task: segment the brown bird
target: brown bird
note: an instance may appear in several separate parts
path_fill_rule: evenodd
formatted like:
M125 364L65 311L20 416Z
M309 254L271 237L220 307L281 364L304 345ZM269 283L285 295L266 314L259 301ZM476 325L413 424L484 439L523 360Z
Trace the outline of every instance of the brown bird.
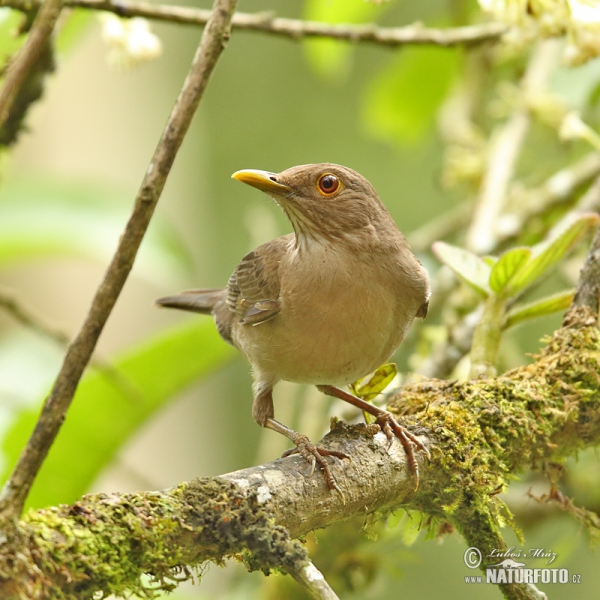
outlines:
M317 462L324 472L328 486L343 495L330 472L325 456L347 458L345 454L313 445L308 438L274 419L273 388L279 380L314 384L324 393L341 399L373 415L391 442L396 435L403 445L418 487L418 469L412 446L429 454L424 446L388 412L337 387L354 382L381 366L402 342L414 318L426 316L430 292L428 273L412 253L405 239L369 182L354 170L335 164L326 163L296 166L278 174L257 170L240 170L231 177L268 193L283 210L292 224L294 232L265 243L245 256L232 274L226 288L191 290L157 300L158 305L213 315L220 335L243 353L252 367L254 382L253 417L260 426L272 429L288 437L297 447L292 452L299 452L314 467Z

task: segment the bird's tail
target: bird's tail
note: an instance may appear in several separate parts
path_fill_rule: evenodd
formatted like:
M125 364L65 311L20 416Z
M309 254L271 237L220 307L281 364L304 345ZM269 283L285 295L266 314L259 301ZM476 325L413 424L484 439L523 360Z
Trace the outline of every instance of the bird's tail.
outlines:
M226 289L221 288L219 289L200 289L188 290L176 295L159 298L156 302L157 305L170 308L174 308L208 315L213 314L214 308L216 304L225 299L227 293Z

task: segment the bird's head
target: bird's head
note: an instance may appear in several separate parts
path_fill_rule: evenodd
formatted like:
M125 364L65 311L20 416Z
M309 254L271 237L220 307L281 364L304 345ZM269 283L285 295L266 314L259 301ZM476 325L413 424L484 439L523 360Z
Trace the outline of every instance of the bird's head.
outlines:
M348 242L367 243L375 236L381 240L388 235L396 237L399 233L391 217L372 186L363 176L346 167L330 163L321 163L296 166L279 173L257 170L243 170L235 172L232 177L259 189L270 195L284 211L292 224L299 242L344 240Z

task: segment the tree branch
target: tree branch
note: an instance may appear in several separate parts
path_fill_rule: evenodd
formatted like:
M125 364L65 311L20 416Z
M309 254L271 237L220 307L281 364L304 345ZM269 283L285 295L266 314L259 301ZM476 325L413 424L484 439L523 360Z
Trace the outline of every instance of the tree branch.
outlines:
M287 568L287 572L308 592L311 597L317 600L340 600L326 581L321 572L315 567L313 563L309 562L300 566L300 568Z
M193 567L205 561L242 553L250 569L280 568L294 572L309 566L304 550L291 539L351 517L371 513L385 514L400 507L424 511L438 524L450 521L485 555L501 542L497 517L506 517L506 508L495 494L506 485L506 477L528 468L539 468L547 460L560 461L600 442L600 337L595 314L586 306L573 306L566 328L559 329L533 365L522 366L495 379L470 381L456 385L432 381L405 388L388 405L427 445L433 458L426 464L419 456L420 488L415 494L404 451L397 440L387 452L387 438L372 425L347 426L339 421L325 439L325 445L351 455L352 461L333 461L331 467L347 501L329 490L318 472L309 477L307 463L295 456L210 479L199 479L162 492L88 495L74 505L27 512L16 531L4 532L7 538L0 556L0 598L30 598L30 589L43 589L42 599L60 590L69 599L89 598L98 590L118 594L142 592L144 572L153 576L152 584L162 590L172 589L176 580L191 578ZM535 597L519 586L504 586L506 598ZM478 515L479 525L466 530L473 515Z
M232 20L232 27L236 29L256 31L297 40L307 37L326 37L355 43L364 42L390 47L412 44L444 46L475 45L499 39L509 28L500 22L445 29L427 28L418 23L409 26L394 28L378 27L371 24L360 25L332 24L296 19L276 17L271 11L261 13L237 13ZM160 21L199 26L205 25L210 15L210 10L164 5L158 5L128 0L65 0L64 6L107 11L123 17L132 17L137 16ZM29 10L37 0L0 0L0 6L7 6L20 10Z
M204 31L189 72L138 192L133 210L114 256L96 293L91 306L78 334L68 348L62 366L50 395L45 403L33 433L0 497L0 512L2 516L15 518L21 513L26 497L41 465L62 424L84 370L89 362L98 339L124 285L163 188L176 155L218 59L228 39L231 19L238 0L215 0L212 15Z
M34 21L27 39L8 66L3 85L0 91L0 129L7 120L16 97L32 69L41 55L48 46L50 38L62 7L62 0L44 0ZM28 11L32 10L30 5Z

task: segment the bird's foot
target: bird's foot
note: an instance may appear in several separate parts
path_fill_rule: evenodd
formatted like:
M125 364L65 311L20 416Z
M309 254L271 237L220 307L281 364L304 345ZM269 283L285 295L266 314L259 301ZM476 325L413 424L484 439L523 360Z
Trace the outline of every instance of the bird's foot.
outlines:
M329 466L325 457L332 456L341 459L350 459L350 456L342 452L327 449L313 444L307 436L303 434L297 433L293 440L296 447L285 452L282 456L284 457L299 453L311 466L309 477L313 475L317 463L322 471L327 485L330 490L335 490L340 496L345 505L345 497L342 491L330 470Z
M413 446L422 451L430 459L430 453L417 437L400 424L391 413L376 406L335 386L329 385L317 385L318 389L327 395L340 399L372 415L376 418L376 422L387 437L389 442L388 451L395 437L399 439L406 453L409 467L413 474L415 482L415 492L418 488L419 482L419 470Z
M395 437L399 439L406 453L409 466L414 478L415 484L414 491L417 491L419 484L419 472L418 463L416 459L413 446L419 450L423 451L427 458L431 458L429 451L416 436L399 423L391 413L387 411L382 411L377 417L375 422L379 425L389 441L388 450L389 450Z

